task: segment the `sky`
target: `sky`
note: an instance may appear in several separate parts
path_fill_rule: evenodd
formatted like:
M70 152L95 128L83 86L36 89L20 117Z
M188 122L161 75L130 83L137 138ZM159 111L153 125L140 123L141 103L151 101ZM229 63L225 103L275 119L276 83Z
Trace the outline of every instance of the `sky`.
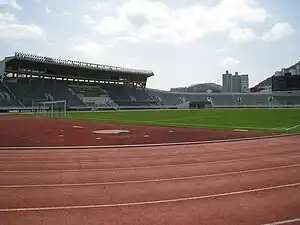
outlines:
M282 68L290 66L300 60L300 27L299 0L125 0L0 0L0 57L10 56L17 52L26 52L51 57L92 62L102 64L152 70L155 75L148 80L147 87L168 90L172 87L179 87L208 82L222 83L222 74L227 70L244 74L249 74L250 86L253 86Z

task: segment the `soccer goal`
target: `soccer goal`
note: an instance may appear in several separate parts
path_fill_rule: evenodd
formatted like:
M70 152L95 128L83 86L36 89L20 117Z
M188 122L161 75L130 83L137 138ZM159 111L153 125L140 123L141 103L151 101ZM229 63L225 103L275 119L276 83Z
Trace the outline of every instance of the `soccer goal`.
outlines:
M40 117L57 118L65 117L67 109L66 108L66 102L65 100L55 101L43 101L33 100L32 103L32 110L36 117Z

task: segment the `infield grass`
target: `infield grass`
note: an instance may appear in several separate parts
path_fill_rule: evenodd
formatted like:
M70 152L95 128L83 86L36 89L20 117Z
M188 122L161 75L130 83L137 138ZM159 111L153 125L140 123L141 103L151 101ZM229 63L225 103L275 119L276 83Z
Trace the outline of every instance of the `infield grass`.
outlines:
M296 133L300 132L300 109L207 109L203 110L174 110L130 111L88 112L69 112L66 119L104 122L128 124L134 124L158 126L180 127L213 129L224 130L242 130L277 133Z

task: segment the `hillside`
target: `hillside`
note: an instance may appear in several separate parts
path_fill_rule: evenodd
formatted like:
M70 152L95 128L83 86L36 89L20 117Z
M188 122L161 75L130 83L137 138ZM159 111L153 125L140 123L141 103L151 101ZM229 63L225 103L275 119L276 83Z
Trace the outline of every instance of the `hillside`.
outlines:
M272 76L271 76L266 79L262 81L253 87L251 89L252 92L255 92L263 90L264 88L270 86L268 87L272 86ZM287 68L286 67L287 72L291 72L291 70L296 70L294 69L298 70L297 69L300 65L300 61L298 62Z
M267 87L273 86L272 85L272 77L273 76L269 77L262 81L256 85L254 87L250 88L251 92L258 92L265 89Z
M183 87L171 88L170 91L179 92L189 92L198 93L209 92L210 90L214 93L218 93L222 92L222 86L214 83L205 83L203 84L198 84L192 85L188 87Z

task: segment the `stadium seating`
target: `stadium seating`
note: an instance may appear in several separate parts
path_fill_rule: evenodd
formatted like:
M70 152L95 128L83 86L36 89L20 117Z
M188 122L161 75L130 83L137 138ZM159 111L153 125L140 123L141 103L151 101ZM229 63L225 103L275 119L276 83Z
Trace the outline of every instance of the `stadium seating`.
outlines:
M300 104L300 97L295 97L289 101L282 99L279 102L277 98L271 98L272 95L269 93L262 93L256 94L248 93L210 93L212 94L206 93L185 93L164 91L152 89L148 91L160 101L161 105L168 106L173 106L182 104L185 101L208 101L209 99L214 107L230 107L241 106L250 107L261 106L278 105L282 104L283 105Z
M130 104L132 100L130 98L127 94L125 89L123 85L107 84L100 84L101 88L107 92L110 98L114 101L119 105L125 105Z
M140 88L134 87L128 85L120 84L113 84L108 83L104 84L100 84L100 87L105 90L106 90L112 100L120 106L145 106L153 104L156 104L156 102L147 92L147 91Z
M110 97L109 97L107 92L105 90L101 89L99 85L69 85L68 88L71 93L72 93L82 100L81 101L86 105L84 106L98 107L102 107L107 105L107 102L111 101Z
M149 93L161 104L159 105L168 106L172 106L182 104L183 102L181 97L182 97L181 95L174 92L163 91L152 89L148 89Z
M0 107L9 107L20 106L20 104L14 97L7 88L4 84L0 82Z
M274 99L280 103L280 105L286 106L293 105L298 105L299 107L300 103L300 96L294 96L290 95L292 96L275 96Z
M62 100L66 100L68 106L84 106L83 102L75 95L72 94L68 89L67 83L62 81L56 82L52 80L32 80L24 79L12 83L8 82L7 85L12 91L20 102L26 106L31 106L33 100L44 101Z
M172 106L179 105L187 101L200 101L204 102L208 101L210 97L214 106L232 106L234 105L233 96L230 94L218 94L198 93L186 93L163 91L151 89L149 89L149 92L154 96L160 100L161 104L161 105L168 106Z
M13 106L13 105L10 100L11 98L11 97L3 86L3 85L0 84L0 107L2 107Z
M271 101L269 101L270 95L271 94L258 94L254 93L256 94L235 94L234 96L236 104L240 105L249 106L265 106L271 104Z
M55 82L48 80L50 81L46 82L44 86L45 87L44 91L45 90L53 96L54 100L66 100L68 106L84 106L84 103L75 95L71 92L69 91L67 82L61 82L63 81Z
M24 79L16 80L12 79L0 84L0 107L27 106L32 106L32 101L35 100L41 101L66 100L68 107L111 107L116 108L119 106L133 107L131 106L182 106L187 104L187 102L198 101L205 102L210 101L213 107L258 107L262 106L264 107L272 105L275 106L291 106L300 105L300 96L291 94L286 95L280 94L272 97L272 93L190 93L165 91L153 89L145 89L123 84L103 83L80 85L72 85L67 83L67 81L58 81L47 79Z
M105 90L101 89L99 85L69 85L68 87L75 93L76 93L77 96L82 97L97 97L105 95L107 95L107 92Z
M142 106L157 105L157 101L144 89L127 85L122 84L104 83L97 83L99 84L81 85L69 85L70 91L80 98L87 106L99 106L97 107L117 105L122 106Z
M22 79L12 82L6 82L9 88L23 105L27 106L31 106L33 100L43 101L66 100L67 102L67 106L75 107L92 106L104 107L105 106L116 107L117 105L122 106L144 106L157 105L157 103L147 91L141 88L134 87L127 85L121 85L106 83L94 85L68 85L66 81L58 81L47 79L42 80L38 79Z
M218 95L213 95L207 96L211 98L212 105L216 107L228 107L233 106L235 105L234 96L230 94L222 94Z

